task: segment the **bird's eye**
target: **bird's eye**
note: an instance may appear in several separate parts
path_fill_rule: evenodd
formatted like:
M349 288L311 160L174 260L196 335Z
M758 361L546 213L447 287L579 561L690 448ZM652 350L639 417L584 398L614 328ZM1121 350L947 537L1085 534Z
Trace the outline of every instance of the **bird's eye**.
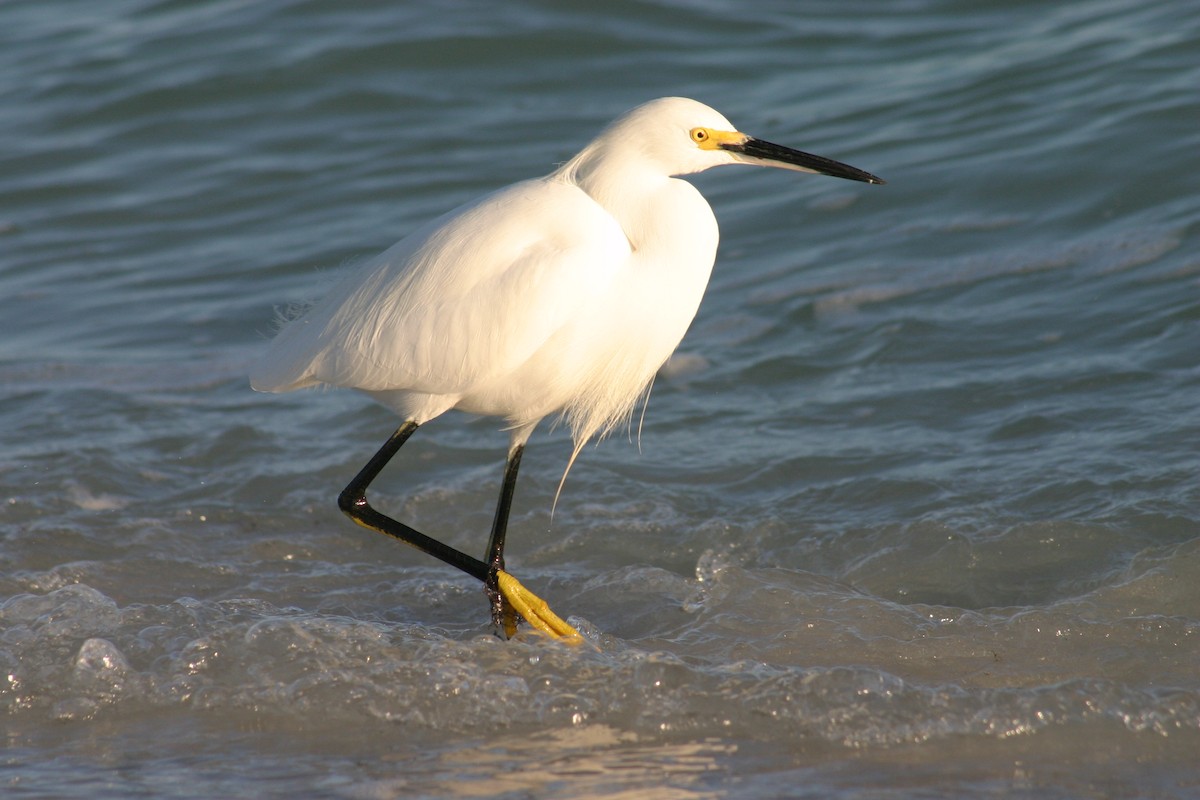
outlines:
M702 143L709 139L709 132L703 128L695 128L690 131L690 135L693 141L697 143Z

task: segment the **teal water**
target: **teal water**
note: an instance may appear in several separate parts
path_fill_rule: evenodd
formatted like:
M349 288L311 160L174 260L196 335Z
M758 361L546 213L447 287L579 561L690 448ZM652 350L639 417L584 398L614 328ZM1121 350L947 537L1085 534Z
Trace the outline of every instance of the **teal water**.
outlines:
M813 797L1193 797L1200 791L1200 403L1200 61L1200 19L1189 3L1115 0L1062 3L258 3L129 1L0 3L0 778L4 797ZM696 97L755 135L848 162L889 180L880 188L781 172L727 168L696 177L722 224L722 246L708 295L679 355L657 381L641 428L585 449L550 517L570 441L545 425L527 450L510 533L509 567L585 632L590 645L572 650L528 634L506 643L491 636L482 592L470 579L343 519L333 498L397 424L387 411L348 391L254 395L245 374L271 335L275 310L316 298L338 270L380 252L421 222L495 187L552 170L624 109L669 94ZM495 422L451 414L423 428L374 492L397 516L466 550L483 550L507 440Z

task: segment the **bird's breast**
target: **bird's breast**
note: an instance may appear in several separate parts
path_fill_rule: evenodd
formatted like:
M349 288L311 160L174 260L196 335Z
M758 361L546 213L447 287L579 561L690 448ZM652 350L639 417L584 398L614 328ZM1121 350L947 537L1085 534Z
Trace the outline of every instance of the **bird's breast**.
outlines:
M633 248L602 285L597 285L566 323L509 378L459 404L466 410L484 413L501 405L524 412L512 422L522 425L556 412L565 412L577 440L584 440L617 424L631 412L661 366L678 346L695 316L709 280L717 246L718 231L711 209L694 188L680 180L671 182L682 185L644 207L637 219L620 221Z

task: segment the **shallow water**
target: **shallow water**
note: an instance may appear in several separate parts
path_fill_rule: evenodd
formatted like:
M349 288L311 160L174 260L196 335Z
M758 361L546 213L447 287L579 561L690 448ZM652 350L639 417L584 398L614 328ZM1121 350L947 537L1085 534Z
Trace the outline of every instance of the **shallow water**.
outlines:
M977 797L1191 797L1200 792L1200 469L1200 278L1197 96L1200 20L1184 2L1033 4L745 4L409 3L397 7L129 1L98 6L24 1L0 4L0 432L0 736L0 787L10 797ZM880 188L773 171L715 170L694 179L716 209L724 239L708 297L678 356L657 380L642 426L584 451L550 515L570 446L562 430L537 432L525 457L510 534L509 567L587 635L575 649L526 633L507 643L490 635L484 598L474 581L343 519L332 500L397 423L386 411L347 391L255 396L244 375L269 338L276 309L315 298L339 268L381 251L418 223L501 184L550 171L623 109L666 93L708 101L748 132L852 163L890 181ZM507 439L494 422L451 414L421 429L372 494L399 517L472 553L483 549Z

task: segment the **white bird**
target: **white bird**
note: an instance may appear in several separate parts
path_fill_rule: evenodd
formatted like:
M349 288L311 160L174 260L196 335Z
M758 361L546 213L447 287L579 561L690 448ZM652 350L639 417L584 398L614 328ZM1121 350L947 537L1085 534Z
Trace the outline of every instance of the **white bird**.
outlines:
M358 524L396 537L484 581L492 607L493 623L512 636L517 624L514 610L540 630L575 641L579 635L503 569L505 534L520 458L529 437L542 418L558 414L568 422L575 444L567 469L586 442L628 420L661 366L675 350L695 316L715 261L719 230L711 207L692 185L675 177L727 164L763 165L881 184L880 178L838 162L767 142L737 131L720 113L692 99L662 97L621 115L574 157L546 177L520 182L460 207L420 227L384 253L343 277L323 300L284 327L250 375L254 390L277 393L321 384L359 389L394 411L405 421L339 496L339 507ZM374 510L366 500L366 488L418 427L451 409L505 419L511 436L502 488L485 557L476 559Z

